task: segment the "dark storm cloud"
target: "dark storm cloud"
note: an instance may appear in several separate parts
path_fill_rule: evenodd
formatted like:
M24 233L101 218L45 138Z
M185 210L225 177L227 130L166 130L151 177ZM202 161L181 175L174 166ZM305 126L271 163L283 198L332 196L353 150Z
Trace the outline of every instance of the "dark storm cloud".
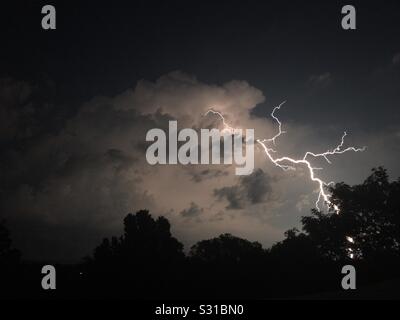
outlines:
M241 192L240 187L236 185L236 186L225 187L217 189L214 190L214 194L218 199L219 200L224 200L228 201L228 206L226 206L226 209L243 209L245 205L245 197Z
M190 207L183 210L180 213L181 216L187 218L194 218L199 216L203 213L204 209L199 207L195 202L191 202Z
M271 179L269 175L265 173L262 169L258 169L254 172L248 176L241 177L238 184L233 186L225 187L214 190L214 195L219 201L224 200L228 201L227 209L241 209L245 208L248 204L252 205L262 203L268 201L268 195L272 192L271 183Z
M218 178L220 177L227 176L229 173L225 171L216 169L205 169L198 172L193 170L188 173L192 176L192 180L195 182L201 182L208 179Z
M23 81L17 81L13 79L9 78L0 78L0 102L3 108L5 106L11 107L25 102L30 95L32 91L31 86L27 83Z
M244 176L241 180L241 185L244 189L251 204L257 204L265 201L268 194L272 191L271 186L271 177L267 174L261 169L258 169L252 174L248 176Z
M309 79L308 80L308 85L312 87L321 88L328 86L332 81L332 76L330 72L326 72L318 75L311 75Z
M31 87L28 83L21 81L16 81L10 78L0 78L0 142L6 142L12 139L23 138L23 136L29 135L31 125L29 122L34 111L28 101L32 91Z
M103 96L95 97L80 105L75 112L61 122L57 131L46 130L53 124L54 118L41 116L37 111L48 105L48 101L35 101L28 83L5 79L1 80L0 97L0 110L4 124L1 139L2 144L0 163L0 211L10 222L12 230L18 225L20 230L32 228L29 234L30 241L24 241L19 231L14 232L26 257L41 257L46 254L56 256L65 255L67 259L75 259L87 253L86 247L67 243L68 235L61 233L76 229L76 242L85 241L84 236L94 239L121 226L122 216L131 211L147 208L155 214L169 210L180 213L176 217L197 218L203 213L202 207L207 201L202 183L224 183L229 177L225 170L206 168L184 168L172 166L162 168L149 166L146 161L146 149L145 136L149 129L160 128L168 132L168 120L178 119L182 127L196 125L205 120L203 115L210 105L224 105L227 113L245 112L264 99L262 93L244 81L232 81L220 86L200 82L193 76L180 72L174 72L163 76L154 82L142 80L133 88L111 97ZM184 209L184 195L180 204L169 192L175 189L175 194L187 192L186 199L197 197L202 203L192 201L189 208ZM59 245L65 236L65 245L56 250L51 245L45 251L39 248L45 242L50 240L56 232ZM190 191L195 184L200 191ZM71 247L76 249L75 254L71 255ZM34 130L39 123L40 130ZM37 241L38 246L30 245Z
M120 170L122 170L130 167L134 162L138 161L138 159L127 154L123 151L118 149L110 149L106 151L105 156L114 163L116 167Z

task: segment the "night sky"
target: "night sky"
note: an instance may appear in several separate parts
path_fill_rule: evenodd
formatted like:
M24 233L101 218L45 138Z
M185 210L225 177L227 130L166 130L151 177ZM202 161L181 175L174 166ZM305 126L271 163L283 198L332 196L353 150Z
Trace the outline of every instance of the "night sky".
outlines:
M89 253L103 237L122 233L122 218L128 213L147 208L155 216L164 215L170 220L173 234L188 248L197 241L228 232L262 244L266 247L283 238L283 231L300 225L300 217L309 214L317 196L302 167L295 172L285 173L267 160L260 150L256 150L256 168L252 176L236 177L231 166L149 166L145 158L145 134L150 128L166 127L169 119L176 119L181 127L199 127L204 121L204 112L211 106L223 112L232 125L255 129L257 138L272 137L276 132L276 126L269 116L274 106L287 101L278 114L287 132L276 148L282 154L299 157L307 151L324 151L337 145L344 131L348 133L346 144L367 147L366 152L332 157L332 164L322 163L325 169L318 174L325 179L351 184L363 182L373 167L385 166L393 180L400 176L400 40L400 3L396 1L351 1L357 11L357 30L343 30L341 8L349 2L341 1L230 1L25 1L2 4L0 24L0 217L6 219L15 244L27 259L76 260ZM41 29L41 7L45 4L55 5L57 12L57 30ZM221 126L215 117L212 125Z

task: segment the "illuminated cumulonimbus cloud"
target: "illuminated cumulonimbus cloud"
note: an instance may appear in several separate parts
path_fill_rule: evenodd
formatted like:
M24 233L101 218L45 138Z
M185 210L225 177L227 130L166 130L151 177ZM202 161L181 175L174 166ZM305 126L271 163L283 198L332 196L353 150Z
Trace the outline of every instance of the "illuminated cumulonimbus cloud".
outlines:
M343 154L350 151L355 152L360 152L364 151L366 147L359 148L351 146L344 148L344 140L347 134L346 132L342 135L340 144L331 150L321 153L315 153L308 151L304 154L303 158L295 159L287 156L277 157L273 157L277 152L271 145L276 146L276 142L279 137L286 132L282 130L282 124L278 117L274 113L284 105L285 101L273 109L271 116L276 122L278 125L278 131L272 138L266 139L257 139L256 141L262 148L267 158L278 167L285 171L290 170L296 170L296 165L304 165L308 170L310 179L318 185L318 197L315 203L315 207L320 211L320 206L321 201L331 210L339 214L340 208L330 200L331 196L327 191L326 188L334 183L333 181L329 182L324 181L316 176L316 170L321 170L321 168L313 167L308 158L312 157L317 158L321 157L330 164L331 162L328 156ZM223 123L225 130L234 131L235 129L230 126L226 121L224 117L220 112L210 109L206 114L212 113L220 117Z

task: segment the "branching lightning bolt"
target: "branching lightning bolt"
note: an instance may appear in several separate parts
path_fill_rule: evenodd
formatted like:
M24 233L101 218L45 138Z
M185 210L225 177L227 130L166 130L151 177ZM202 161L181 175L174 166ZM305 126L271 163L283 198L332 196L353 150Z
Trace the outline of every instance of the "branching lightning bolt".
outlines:
M223 115L219 112L212 109L210 109L203 115L206 116L211 113L215 115L216 115L221 118L223 125L224 126L223 131L225 131L233 134L236 130L236 129L227 124Z
M352 146L350 147L344 148L344 140L347 135L346 131L342 136L341 141L334 149L321 153L315 153L308 151L304 154L303 158L296 159L286 156L274 158L273 154L277 152L270 145L276 146L276 141L280 136L286 132L282 130L282 124L278 117L274 113L281 108L285 104L286 100L272 110L271 117L278 123L278 132L271 138L262 140L258 138L256 141L262 148L268 159L278 167L285 171L290 170L296 170L295 165L303 165L308 169L310 180L318 184L318 197L315 203L315 207L320 211L319 205L321 201L330 209L332 209L339 214L340 208L330 200L331 196L326 190L327 187L335 182L326 182L316 176L316 170L321 170L321 168L313 167L311 163L308 159L311 156L315 158L321 157L330 164L332 163L328 157L334 155L343 154L350 151L355 152L360 152L364 151L366 147L358 148ZM211 113L220 117L224 126L224 130L229 130L230 133L236 131L226 122L224 117L220 112L210 109L205 115Z
M310 179L318 184L318 191L319 189L318 197L315 203L316 208L320 211L319 205L321 198L328 208L333 208L336 213L340 211L339 207L331 202L330 198L331 196L326 192L325 188L335 182L332 181L328 183L317 177L314 170L322 169L313 167L311 163L307 158L311 156L316 158L321 157L325 159L330 164L331 162L328 157L329 156L337 154L343 154L349 151L357 152L361 152L365 150L365 147L360 148L352 147L343 148L344 144L344 140L347 134L345 131L342 136L340 144L333 149L322 153L315 153L307 151L302 159L294 159L286 156L278 158L274 158L272 154L276 152L273 148L268 147L268 143L272 143L276 146L276 139L286 132L282 130L282 124L279 119L275 116L275 112L280 109L285 102L285 101L278 106L274 108L271 114L272 118L278 123L278 133L272 138L263 140L257 139L256 141L261 145L267 156L275 165L285 170L295 170L294 165L299 164L305 165L309 172ZM285 165L282 163L291 163L292 165Z
M275 112L281 108L285 104L286 100L273 109L271 116L278 124L278 132L271 138L262 140L258 139L256 140L258 144L260 144L268 159L278 167L285 171L290 170L296 170L295 165L303 164L308 170L311 181L316 182L318 186L318 196L314 206L320 211L319 205L321 201L327 206L328 210L333 209L336 214L339 214L340 208L330 200L331 195L324 189L335 182L326 182L316 176L315 171L320 169L312 166L311 162L306 159L310 156L317 158L322 157L327 163L332 164L328 156L343 154L350 151L355 152L362 152L367 148L365 147L359 148L351 146L351 147L344 148L344 140L347 135L346 131L342 136L340 144L337 145L334 149L321 153L315 153L307 151L301 159L294 159L287 156L276 158L273 157L273 153L278 153L270 145L276 146L276 141L281 135L287 132L282 130L282 124L278 117L275 116ZM224 117L220 112L210 109L205 115L211 113L220 117L224 125L224 129L231 133L235 132L235 129L226 122ZM354 252L352 248L347 248L348 254L352 260L354 257ZM353 245L355 242L353 238L346 235L346 240Z

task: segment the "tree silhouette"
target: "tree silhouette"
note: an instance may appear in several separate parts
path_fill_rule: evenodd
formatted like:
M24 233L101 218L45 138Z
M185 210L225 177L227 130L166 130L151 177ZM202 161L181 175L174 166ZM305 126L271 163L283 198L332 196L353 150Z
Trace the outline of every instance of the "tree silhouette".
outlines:
M147 210L142 210L134 214L128 214L124 219L124 235L119 238L113 237L110 239L105 238L100 246L95 249L94 256L95 261L106 263L113 260L122 261L126 263L133 263L137 265L143 262L146 263L150 261L161 263L177 261L184 258L183 249L183 245L171 236L169 222L165 217L160 217L154 220Z
M230 234L223 234L216 238L201 241L191 247L189 254L190 268L190 283L195 296L211 298L226 297L224 298L253 297L258 297L260 293L258 289L264 287L259 285L263 282L267 255L259 242L251 242L247 240L236 237Z
M301 232L295 228L286 231L284 240L278 242L269 249L263 249L260 243L239 238L229 234L223 234L215 238L200 241L192 246L186 258L183 252L183 245L171 236L169 221L163 217L155 219L145 209L124 218L124 232L122 236L106 239L95 249L93 257L85 264L88 277L88 286L96 291L102 290L113 295L117 293L129 296L148 297L256 298L279 297L295 297L322 291L339 289L342 265L351 263L356 266L361 285L400 276L400 180L390 182L385 168L376 168L362 184L351 186L344 183L337 184L331 188L332 202L340 208L340 214L333 212L327 214L313 209L310 216L301 217Z
M222 234L217 238L200 241L191 248L189 255L192 259L205 263L217 263L221 264L230 263L248 263L258 259L263 256L265 252L261 244L257 242L253 242L233 236L230 234Z
M298 229L294 228L285 232L285 238L284 240L273 245L269 251L271 257L275 260L285 260L292 263L302 263L306 261L309 263L312 262L312 263L319 262L320 258L321 258L317 249L313 242L311 241L310 237L303 233L300 233Z
M21 270L19 270L20 256L20 252L12 247L12 243L9 231L6 227L4 221L0 221L0 297L8 297L15 296L16 292L16 288L21 280L22 275L17 273Z
M12 242L10 236L9 230L6 228L5 223L4 221L0 221L0 267L3 268L8 268L13 266L17 263L18 263L20 258L20 254L18 250L12 248Z
M147 210L142 210L134 214L128 214L124 219L124 234L120 237L105 238L99 246L95 249L93 258L87 261L87 272L94 277L88 281L92 281L88 284L93 287L93 282L97 281L99 276L106 274L112 275L111 281L105 283L105 288L122 290L121 295L129 291L130 296L140 295L138 296L165 294L162 290L168 290L166 284L175 281L179 281L176 277L185 257L183 251L183 245L172 236L170 230L170 225L167 219L162 216L154 220Z
M390 182L386 170L380 167L373 170L371 175L362 184L351 186L341 183L331 188L333 203L339 206L340 214L332 213L326 214L313 210L312 215L302 218L303 229L310 239L318 248L321 254L333 260L343 260L349 256L350 249L356 259L371 260L381 259L386 256L398 256L400 252L400 180ZM349 237L353 238L353 243L348 241Z
M64 269L57 275L60 286L74 297L78 294L84 297L174 298L256 298L260 299L275 298L302 297L331 290L334 298L341 290L341 269L344 264L353 264L357 270L357 286L369 285L379 281L390 280L396 283L396 278L400 278L400 180L390 181L385 169L377 167L363 183L351 186L344 183L337 184L331 188L332 202L340 208L340 213L325 213L315 210L301 219L301 230L294 228L285 232L283 240L276 243L269 249L264 249L261 244L227 234L198 242L192 246L186 257L183 251L183 245L172 236L170 222L164 217L153 218L146 209L134 214L130 213L123 220L124 230L122 235L104 239L95 249L92 257L88 258L81 265ZM15 260L18 256L12 248L8 230L0 223L0 258L1 268ZM26 274L21 283L40 275L40 270L28 265ZM386 291L398 298L398 289ZM32 281L34 289L39 291L37 282ZM3 278L7 282L7 272L2 272Z

